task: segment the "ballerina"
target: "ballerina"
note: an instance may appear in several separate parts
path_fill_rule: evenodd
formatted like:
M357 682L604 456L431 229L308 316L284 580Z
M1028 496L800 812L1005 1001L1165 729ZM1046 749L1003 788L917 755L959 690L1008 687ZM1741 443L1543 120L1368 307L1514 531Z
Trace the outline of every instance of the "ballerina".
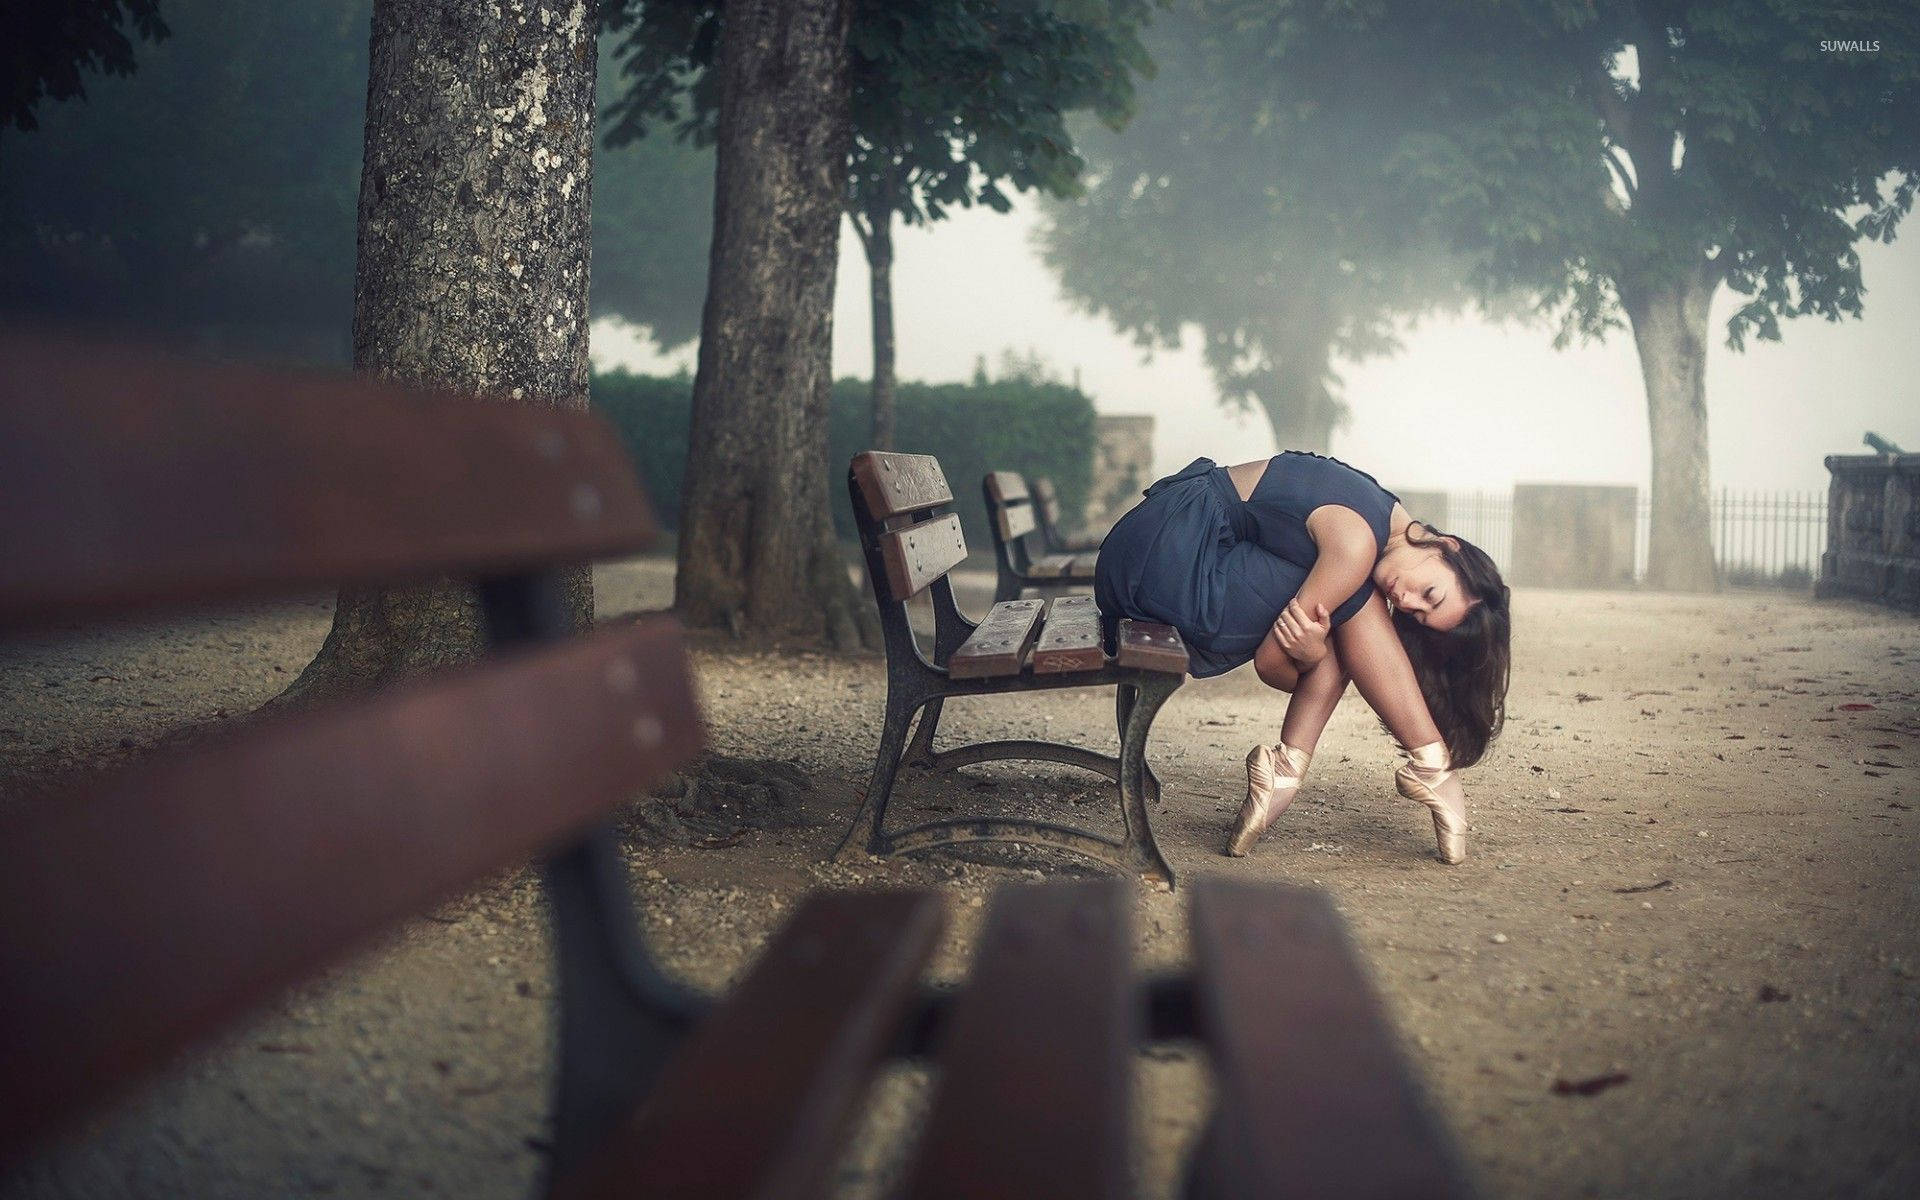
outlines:
M1122 617L1164 622L1181 631L1195 677L1218 675L1251 661L1260 680L1291 695L1278 744L1255 746L1247 757L1248 791L1225 853L1243 856L1297 795L1318 741L1349 682L1354 683L1408 759L1395 773L1398 792L1431 810L1439 858L1452 865L1465 858L1466 797L1457 772L1478 762L1502 726L1510 668L1509 590L1489 556L1470 543L1420 522L1370 476L1330 457L1290 450L1272 458L1221 468L1205 457L1148 488L1143 501L1121 518L1102 544L1096 569L1096 600L1109 629Z

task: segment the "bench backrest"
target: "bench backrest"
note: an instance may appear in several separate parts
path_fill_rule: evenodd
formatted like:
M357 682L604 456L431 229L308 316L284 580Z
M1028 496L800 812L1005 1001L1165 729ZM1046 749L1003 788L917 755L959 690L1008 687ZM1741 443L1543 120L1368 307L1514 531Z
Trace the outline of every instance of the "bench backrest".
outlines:
M700 730L682 640L670 622L647 622L565 640L357 701L249 723L233 736L36 801L0 832L0 1167L36 1138L388 925L495 871L577 840L618 802L699 750ZM480 576L494 640L555 641L569 629L547 568L644 546L654 533L641 490L610 429L588 414L424 393L363 380L197 365L87 342L4 336L0 354L0 633L59 621L346 581L368 582L444 573Z
M880 570L871 574L877 598L882 604L906 602L936 582L967 557L967 550L957 514L952 513L953 495L937 460L933 456L870 451L854 456L849 471L850 493L862 542L878 555Z
M1024 477L1017 472L996 471L987 473L983 482L983 490L992 527L1001 541L1012 545L1038 530L1038 513Z

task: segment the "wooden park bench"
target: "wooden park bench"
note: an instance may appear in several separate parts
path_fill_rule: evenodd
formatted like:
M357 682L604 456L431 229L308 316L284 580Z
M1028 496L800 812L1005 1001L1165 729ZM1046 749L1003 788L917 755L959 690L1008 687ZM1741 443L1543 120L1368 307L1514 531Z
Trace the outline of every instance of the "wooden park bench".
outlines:
M959 612L947 573L968 554L950 489L938 462L931 456L866 452L852 459L849 490L886 643L888 691L876 764L866 796L840 849L841 857L912 852L972 841L1023 841L1075 852L1171 888L1175 878L1152 837L1147 806L1158 800L1159 784L1144 761L1148 732L1161 705L1185 681L1188 659L1178 632L1167 625L1127 620L1118 621L1112 654L1106 650L1100 614L1089 596L1063 596L1048 600L999 597L978 625ZM937 821L893 832L884 829L885 810L902 763L936 771L973 763L1020 759L1057 762L1087 769L1116 781L1124 835L1120 841L1050 822L981 817ZM1084 687L1115 687L1120 744L1117 758L1072 745L1030 740L983 742L934 752L933 743L945 699ZM935 622L931 657L923 650L909 620L906 602L929 591ZM988 475L990 497L998 480L1018 482L1018 475ZM1029 504L1013 510L1033 519Z
M1049 482L1046 490L1050 499L1043 504L1029 489L1025 478L1017 472L995 471L984 476L983 492L995 549L997 572L996 601L1017 600L1033 589L1053 592L1092 585L1098 546L1070 549L1056 539L1057 502Z
M1129 894L1117 880L1015 889L997 896L967 985L936 990L922 977L945 915L937 894L904 891L810 896L723 1002L682 989L657 968L635 924L623 857L605 814L697 750L701 734L680 634L662 618L581 633L562 604L553 568L645 546L652 533L639 488L611 430L585 414L432 395L364 381L196 366L98 345L0 335L0 634L326 586L447 574L477 579L490 652L476 665L291 715L261 717L228 734L34 801L0 823L0 1177L81 1115L402 918L537 855L556 939L558 1058L546 1195L822 1197L878 1066L899 1055L938 1061L939 1089L905 1187L907 1196L1114 1197L1128 1194L1133 1055L1148 1041L1203 1039L1214 1071L1216 1110L1187 1175L1192 1195L1464 1196L1453 1150L1421 1098L1330 904L1318 893L1203 882L1193 899L1194 972L1139 978L1130 969Z

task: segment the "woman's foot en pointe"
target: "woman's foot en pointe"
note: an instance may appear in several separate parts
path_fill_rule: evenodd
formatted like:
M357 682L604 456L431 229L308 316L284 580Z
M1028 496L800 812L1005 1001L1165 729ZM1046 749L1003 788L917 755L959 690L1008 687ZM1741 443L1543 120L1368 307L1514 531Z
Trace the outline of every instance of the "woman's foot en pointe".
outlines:
M1448 750L1443 742L1435 742L1408 750L1409 760L1396 771L1396 785L1401 795L1424 804L1431 811L1439 856L1447 864L1458 864L1464 860L1466 853L1466 799L1463 786L1452 769Z
M1226 855L1238 857L1246 855L1264 832L1290 804L1297 793L1311 759L1311 753L1283 744L1255 746L1246 759L1248 781L1247 794L1226 848Z

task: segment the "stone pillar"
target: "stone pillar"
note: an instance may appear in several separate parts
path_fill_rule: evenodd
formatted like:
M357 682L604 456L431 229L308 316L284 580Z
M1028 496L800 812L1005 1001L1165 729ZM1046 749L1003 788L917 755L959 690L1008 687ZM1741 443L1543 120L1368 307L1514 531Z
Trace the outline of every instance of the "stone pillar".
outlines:
M1824 460L1830 472L1828 541L1816 587L1816 596L1853 596L1920 611L1920 454L1892 455L1835 455Z
M1630 486L1598 485L1515 484L1513 502L1512 582L1517 586L1564 588L1624 588L1633 586L1636 489Z
M1121 515L1139 501L1141 493L1154 479L1152 472L1154 417L1145 415L1103 415L1096 416L1096 434L1093 465L1083 527L1090 533L1102 536Z

